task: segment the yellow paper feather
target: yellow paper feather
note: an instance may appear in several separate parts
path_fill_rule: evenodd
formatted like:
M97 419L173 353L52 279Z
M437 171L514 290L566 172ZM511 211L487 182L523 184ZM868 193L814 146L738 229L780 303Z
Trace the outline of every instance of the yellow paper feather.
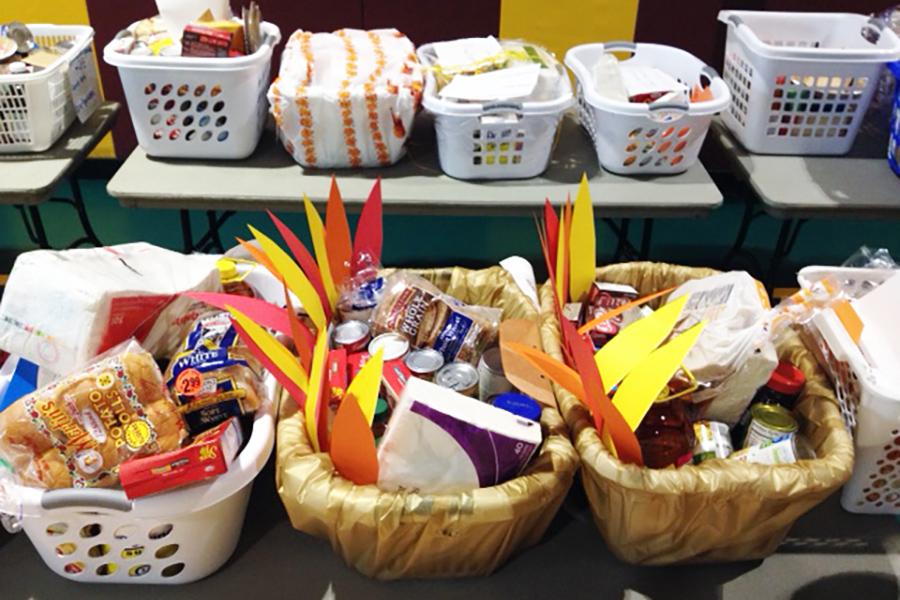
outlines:
M318 433L318 409L321 399L321 393L324 382L324 372L327 360L327 334L325 329L320 329L317 338L313 354L309 377L309 383L305 407L305 424L309 438L313 446L315 452L321 452Z
M298 360L290 351L265 329L241 312L230 306L225 306L231 315L251 338L258 348L286 375L306 394L309 382L307 374Z
M345 398L352 396L356 399L369 426L373 423L379 389L382 380L383 366L383 349L379 348L374 354L364 365L351 382L345 394Z
M583 174L574 205L569 246L570 260L570 297L573 302L578 301L588 292L595 279L596 269L596 245L593 206L589 190L587 177Z
M556 261L555 269L556 287L556 293L561 307L566 303L565 276L566 236L566 212L563 206L560 210L559 227L557 238Z
M324 310L320 299L315 289L301 269L282 248L270 238L253 227L248 225L255 238L260 244L272 264L282 276L287 286L301 302L303 308L307 313L318 331L322 333L327 327Z
M331 311L335 309L338 298L338 293L333 278L327 251L324 226L320 216L311 202L308 197L304 194L304 205L317 262L325 291L331 305Z
M678 369L705 326L705 320L692 327L673 340L654 351L636 366L627 376L617 390L613 399L613 404L620 412L632 430L636 430L651 406L661 393Z
M604 387L608 393L643 360L667 338L677 323L688 296L682 296L660 308L652 314L631 324L623 329L595 354L595 361L600 372Z

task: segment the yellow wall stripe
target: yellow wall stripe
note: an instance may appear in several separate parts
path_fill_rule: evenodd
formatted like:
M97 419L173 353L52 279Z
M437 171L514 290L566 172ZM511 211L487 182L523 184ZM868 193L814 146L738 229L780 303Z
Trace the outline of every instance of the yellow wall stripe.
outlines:
M566 51L573 46L584 43L620 40L633 40L637 16L638 0L501 0L500 36L504 38L522 39L543 45L556 54L557 58L562 61Z

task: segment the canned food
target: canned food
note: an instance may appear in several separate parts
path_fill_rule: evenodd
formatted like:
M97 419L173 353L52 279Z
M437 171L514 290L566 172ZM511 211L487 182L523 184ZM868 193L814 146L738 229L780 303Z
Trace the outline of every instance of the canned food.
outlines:
M361 321L350 320L339 324L334 328L333 335L334 344L339 347L346 348L348 353L355 353L365 350L370 340L370 330L369 325Z
M444 364L444 359L442 354L434 349L427 348L425 349L411 351L406 357L405 362L412 375L428 381L433 381L435 375L441 368Z
M368 351L373 357L378 349L383 349L383 360L386 362L403 358L409 352L409 341L401 334L392 332L388 332L377 336L372 339L368 346Z
M733 451L728 425L715 421L698 421L693 424L695 438L693 456L693 464L698 464L706 460L716 458L727 458Z
M811 457L798 445L797 434L788 434L771 440L767 440L761 443L734 452L730 458L744 462L769 465L786 464L794 463L801 458L814 458L814 453Z
M505 377L502 365L501 352L499 347L494 347L485 351L482 355L477 368L479 376L479 400L486 402L491 398L495 396L512 390L512 385Z
M468 363L459 361L455 361L448 364L441 368L435 376L435 383L440 386L448 388L464 395L475 397L477 393L479 380L478 373L475 367Z
M750 410L751 414L751 421L743 445L743 449L752 446L781 437L787 434L796 433L799 429L798 422L788 410L779 405L758 403L753 405Z

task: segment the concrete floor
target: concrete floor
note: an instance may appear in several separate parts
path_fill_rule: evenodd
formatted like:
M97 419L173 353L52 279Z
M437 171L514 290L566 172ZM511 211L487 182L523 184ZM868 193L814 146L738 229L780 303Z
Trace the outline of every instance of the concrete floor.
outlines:
M92 585L70 582L48 571L24 534L0 537L0 596L3 600L50 599L183 599L205 598L228 599L298 598L377 599L511 598L700 600L831 599L890 600L900 598L900 520L894 517L853 515L842 511L837 494L799 520L780 550L767 560L717 565L666 567L634 567L618 562L608 551L591 520L578 482L542 543L514 558L491 577L461 580L425 580L384 583L370 580L346 566L331 550L327 542L292 530L275 491L272 462L257 479L239 546L231 560L219 572L200 582L173 588L146 586Z

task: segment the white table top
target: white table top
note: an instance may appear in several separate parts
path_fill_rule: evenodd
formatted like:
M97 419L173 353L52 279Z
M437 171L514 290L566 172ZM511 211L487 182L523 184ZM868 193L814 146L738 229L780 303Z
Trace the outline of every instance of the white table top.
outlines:
M342 197L350 210L358 209L365 200L376 176L382 176L384 211L411 214L530 214L540 207L548 196L554 204L563 202L567 193L575 194L582 172L588 174L598 217L680 217L704 215L721 205L723 197L700 162L681 175L633 178L623 177L600 170L588 136L573 122L566 118L550 167L542 176L525 180L487 181L461 181L444 175L438 166L433 128L426 115L421 116L410 141L408 156L389 168L337 171ZM301 197L304 192L317 204L326 202L332 171L304 169L295 163L278 143L272 131L266 130L256 152L248 159L233 162L221 161L153 159L137 148L108 184L108 192L127 207L221 210L302 210Z
M887 160L887 127L882 128L884 135L870 133L874 127L863 127L850 153L845 156L795 156L751 154L741 146L722 123L716 120L710 130L710 137L719 142L733 160L740 175L745 178L760 198L766 211L779 218L800 218L823 217L900 218L900 180L889 167Z
M76 120L72 125L51 148L41 153L21 154L0 154L0 204L38 204L49 199L60 180L78 167L112 126L120 105L114 102L106 102L83 124Z

